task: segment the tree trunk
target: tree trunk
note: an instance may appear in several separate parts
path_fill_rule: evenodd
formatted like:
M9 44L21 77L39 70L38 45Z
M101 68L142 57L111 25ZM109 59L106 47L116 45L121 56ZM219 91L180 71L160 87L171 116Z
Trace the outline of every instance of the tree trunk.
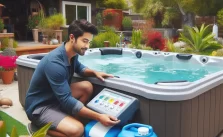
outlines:
M190 27L194 26L195 22L195 17L194 13L190 12L185 12L183 8L181 7L179 3L177 3L179 9L182 16L182 26L187 25L188 26L192 26Z
M182 21L182 26L186 25L189 26L193 27L195 24L195 15L192 13L190 12L188 12L183 15L182 13L182 18L183 16Z

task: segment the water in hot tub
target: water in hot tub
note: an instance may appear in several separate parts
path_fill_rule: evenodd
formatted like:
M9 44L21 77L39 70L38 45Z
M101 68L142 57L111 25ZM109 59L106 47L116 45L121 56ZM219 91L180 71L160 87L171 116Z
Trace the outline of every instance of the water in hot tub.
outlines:
M198 63L190 63L189 61L185 62L173 61L167 61L162 58L136 58L135 56L111 55L98 56L94 55L95 56L92 55L88 56L79 56L79 61L83 64L89 68L94 70L101 71L118 76L123 79L125 79L133 81L143 82L151 84L160 81L175 81L184 80L192 82L200 79L210 74L218 71L223 70L223 68L218 66L214 66L202 65Z

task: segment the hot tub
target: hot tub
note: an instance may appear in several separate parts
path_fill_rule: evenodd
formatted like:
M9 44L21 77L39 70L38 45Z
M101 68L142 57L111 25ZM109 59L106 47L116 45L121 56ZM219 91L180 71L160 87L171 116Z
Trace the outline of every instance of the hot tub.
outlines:
M74 81L87 80L91 81L94 86L95 95L105 87L113 89L117 91L137 97L140 102L140 109L136 114L134 118L131 122L138 122L151 125L159 137L215 137L223 128L223 109L220 108L223 106L223 65L222 67L223 60L222 58L206 56L181 54L155 51L148 51L133 49L123 48L107 48L101 49L95 48L97 49L89 49L85 56L79 58L81 61L86 62L83 60L90 60L92 64L99 63L97 59L93 60L95 56L101 56L112 55L117 56L117 59L128 56L133 57L139 60L147 60L148 59L153 60L158 59L169 63L172 62L172 66L174 66L181 70L193 69L193 67L206 67L210 70L202 76L199 75L199 79L196 79L196 74L193 80L187 79L180 79L181 74L178 81L175 76L173 79L157 80L147 83L131 77L133 74L129 73L128 77L117 75L119 73L114 72L115 78L109 78L102 82L95 78L84 78L75 74L73 79ZM24 106L25 95L28 88L31 77L39 61L45 54L35 54L31 55L22 55L17 59L19 94L19 98L22 105ZM124 61L129 62L129 59Z

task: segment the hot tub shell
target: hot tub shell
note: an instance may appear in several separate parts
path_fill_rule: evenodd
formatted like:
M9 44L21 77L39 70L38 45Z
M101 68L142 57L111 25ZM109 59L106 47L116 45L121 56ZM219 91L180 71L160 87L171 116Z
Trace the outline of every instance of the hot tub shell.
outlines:
M73 80L76 81L87 80L93 83L94 89L94 96L105 87L110 88L125 94L131 95L138 98L140 102L140 108L131 122L136 122L151 125L159 137L215 137L223 128L223 109L220 108L223 106L223 72L221 71L194 82L183 84L185 85L159 85L139 83L132 81L123 80L118 78L107 79L104 83L94 78L83 78L75 74ZM24 55L17 58L17 63L19 94L20 103L24 106L26 92L28 88L33 73L39 61L40 60L30 59L26 57L30 55ZM152 55L157 56L164 56L169 55L175 57L175 53L158 52L152 51L147 55L142 51L144 56L148 56ZM127 49L123 49L123 54L134 54L137 50ZM211 64L222 59L208 57ZM99 50L97 49L92 49L89 54L98 54ZM195 59L200 60L201 56L196 56ZM43 54L35 54L39 56Z

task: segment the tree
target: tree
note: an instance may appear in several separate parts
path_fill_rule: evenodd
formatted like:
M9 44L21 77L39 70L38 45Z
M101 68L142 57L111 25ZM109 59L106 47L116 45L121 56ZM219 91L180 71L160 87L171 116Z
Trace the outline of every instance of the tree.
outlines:
M126 1L124 0L97 0L96 2L98 7L110 8L117 9L126 9L128 7Z
M149 18L154 17L158 14L162 13L162 24L163 26L171 24L171 20L175 19L175 18L179 17L178 15L182 16L182 25L185 25L194 26L194 16L197 15L204 15L208 16L212 15L216 15L217 11L223 7L223 1L221 0L143 0L145 4L141 4L140 6L136 4L138 0L132 0L133 4L133 10L134 8L136 12L139 12L144 13L145 17Z

